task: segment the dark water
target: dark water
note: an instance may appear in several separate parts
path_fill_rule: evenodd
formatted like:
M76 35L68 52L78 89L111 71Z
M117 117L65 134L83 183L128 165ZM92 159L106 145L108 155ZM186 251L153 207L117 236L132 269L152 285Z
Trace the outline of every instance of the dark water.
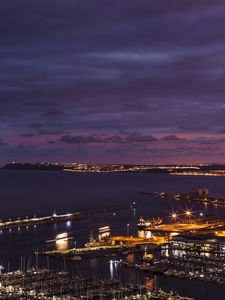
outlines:
M136 210L130 209L114 213L108 213L94 216L91 220L78 223L74 222L62 224L46 225L2 232L0 238L0 258L6 269L20 268L21 255L27 261L30 256L30 264L36 264L32 253L37 249L46 249L47 245L46 241L54 238L56 234L67 231L77 246L83 246L87 240L91 229L96 235L98 226L110 225L112 234L126 234L128 222L130 226L130 234L136 234L136 226L137 220L141 216L150 218L156 216L168 217L170 211L178 209L191 208L197 213L201 211L215 214L225 217L225 209L220 207L204 206L200 204L185 203L178 201L157 199L139 194L139 190L152 191L181 192L190 192L195 190L200 186L207 186L212 194L225 197L225 182L223 177L194 177L159 175L141 174L68 173L64 172L30 171L0 171L0 219L4 219L38 215L49 215L55 210L59 213L72 212L82 210L90 210L105 207L131 204L135 201L137 205ZM156 276L157 287L161 287L166 290L172 289L186 296L193 296L197 299L225 299L225 287L196 280L183 279L161 276ZM68 267L78 272L99 276L111 276L116 275L133 280L145 280L154 281L149 273L139 273L133 270L127 270L119 266L112 266L107 258L93 259L70 263ZM50 260L50 265L59 268L64 268L63 263ZM39 264L46 264L46 258L39 258Z

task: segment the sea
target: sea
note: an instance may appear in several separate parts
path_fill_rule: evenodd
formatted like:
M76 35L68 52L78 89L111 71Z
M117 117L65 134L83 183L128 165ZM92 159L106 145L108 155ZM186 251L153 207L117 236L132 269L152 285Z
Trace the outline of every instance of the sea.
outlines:
M44 257L37 258L34 254L35 252L54 248L55 244L50 243L59 233L67 233L70 238L69 242L71 247L83 247L88 240L91 232L97 237L98 228L104 226L110 226L112 235L127 235L129 228L129 235L135 236L137 232L137 222L140 217L151 218L160 216L167 220L172 210L182 213L187 209L191 209L196 216L201 213L212 214L225 217L225 207L218 207L196 203L156 198L149 195L143 195L139 191L154 192L165 192L172 193L176 192L187 193L196 191L198 187L208 187L211 195L225 198L225 177L193 176L180 176L159 174L135 173L85 173L50 171L14 171L0 170L0 219L5 220L38 216L48 216L54 213L61 214L83 211L99 210L103 208L111 208L110 212L96 214L85 220L78 222L67 222L58 224L40 225L17 229L7 230L0 232L0 263L3 268L2 272L38 265L40 267L49 267L59 270L68 269L75 273L96 277L118 277L129 282L143 282L153 288L161 288L167 291L172 290L186 296L201 300L220 300L225 299L225 286L193 279L189 279L158 275L126 268L118 264L112 264L110 257L94 258L68 262L52 259L48 260ZM126 206L128 209L116 210L119 206Z

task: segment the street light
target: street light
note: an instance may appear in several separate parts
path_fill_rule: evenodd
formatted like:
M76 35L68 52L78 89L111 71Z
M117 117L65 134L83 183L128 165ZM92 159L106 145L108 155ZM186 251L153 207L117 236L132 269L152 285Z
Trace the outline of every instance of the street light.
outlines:
M178 217L177 211L172 211L170 214L170 218L174 221L176 221Z
M176 213L173 213L172 216L173 219L176 219L177 217Z
M185 212L186 216L190 216L191 215L191 211L189 210L188 210Z

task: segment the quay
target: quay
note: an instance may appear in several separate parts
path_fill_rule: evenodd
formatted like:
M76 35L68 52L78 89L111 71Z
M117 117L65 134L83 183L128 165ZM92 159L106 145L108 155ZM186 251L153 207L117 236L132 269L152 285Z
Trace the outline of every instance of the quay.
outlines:
M95 240L89 243L86 243L84 248L75 248L46 251L35 253L39 255L44 255L56 258L63 259L79 260L84 258L88 258L104 256L109 256L126 255L130 253L140 252L144 252L144 246L148 246L152 249L155 249L162 245L167 245L168 241L167 237L162 237L142 238L138 237L118 236L111 236L101 239Z
M48 256L53 257L59 259L63 259L80 260L85 258L89 258L107 256L114 256L121 255L140 251L144 251L136 247L126 246L115 245L117 246L102 245L102 246L91 247L77 248L73 248L66 250L55 250L43 252L36 252L35 254Z
M222 219L211 216L210 217L204 216L200 218L190 217L181 219L178 214L174 218L173 217L174 221L170 223L163 223L165 222L157 223L155 219L149 220L150 219L145 219L141 217L137 225L139 233L139 236L148 237L157 237L158 235L163 236L167 235L168 238L174 235L185 233L205 234L209 234L211 233L215 235L216 233L221 235L225 235L224 229L225 221Z
M87 218L87 215L83 213L79 212L74 212L76 213L58 215L54 213L50 216L42 217L38 217L28 218L22 219L18 218L17 220L1 221L0 222L0 231L3 230L22 227L40 225L38 224L43 224L58 223L72 220L75 221L79 221L84 219Z
M128 205L126 206L120 206L104 208L96 210L86 211L76 212L64 214L56 214L56 212L49 216L41 217L33 216L35 217L28 218L28 216L25 218L19 218L15 220L10 219L6 221L0 220L0 231L8 229L25 227L30 226L34 226L44 224L58 223L62 222L73 221L79 221L87 219L91 216L93 215L106 213L115 212L131 208L133 206Z

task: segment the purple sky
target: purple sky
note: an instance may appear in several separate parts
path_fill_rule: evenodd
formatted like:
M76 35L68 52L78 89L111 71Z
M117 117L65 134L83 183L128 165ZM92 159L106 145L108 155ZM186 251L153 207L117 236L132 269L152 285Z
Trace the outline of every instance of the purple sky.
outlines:
M88 1L84 0L9 0L0 2L0 164L12 161L55 161L153 163L225 162L225 0L191 0L135 0Z

